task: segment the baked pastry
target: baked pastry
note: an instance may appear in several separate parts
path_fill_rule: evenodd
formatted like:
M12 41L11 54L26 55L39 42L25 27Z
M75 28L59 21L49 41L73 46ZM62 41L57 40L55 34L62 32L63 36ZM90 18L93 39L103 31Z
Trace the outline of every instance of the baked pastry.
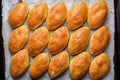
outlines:
M67 15L67 20L68 28L71 30L77 29L78 28L86 21L88 9L87 10L87 6L85 2L81 2L77 3L73 6L72 7L69 11Z
M61 27L57 29L57 30L53 32L49 39L48 48L49 52L54 55L55 54L56 54L63 50L67 45L67 44L69 37L69 32L67 28L65 27Z
M88 24L91 29L95 29L100 27L103 23L104 22L107 15L107 6L104 0L100 0L102 1L97 2L91 6L91 7L88 11L88 17L87 21L88 19Z
M49 32L47 28L43 27L40 28L35 30L30 37L28 43L28 47L27 45L29 55L33 56L37 56L42 50L43 52L43 50L47 45L49 38Z
M51 79L58 77L60 75L65 72L68 67L69 63L69 56L67 52L66 51L62 51L64 52L61 52L53 57L50 63L48 71L49 75Z
M90 56L88 52L83 52L79 54L72 59L70 63L70 76L72 80L78 80L83 77L89 68L90 62Z
M40 54L34 58L31 64L29 72L32 79L34 79L34 80L38 78L46 72L49 66L50 57L49 57L48 53L42 53Z
M28 4L24 2L22 2L18 3L15 7L14 6L10 13L8 19L8 21L12 28L15 28L21 25L22 25L25 20L26 17L28 13Z
M51 7L50 11L48 12L48 16L46 20L46 23L48 30L53 30L60 26L65 20L67 15L67 10L66 6L64 2L60 2Z
M103 78L108 72L110 68L110 64L109 59L106 53L101 53L101 54L95 57L91 63L89 71L89 73L91 80L101 80L101 78ZM97 75L96 76L96 74L97 74Z
M94 56L99 54L99 53L103 52L104 49L108 43L110 38L110 34L107 26L102 26L102 27L95 31L92 36L90 40L90 49L89 47L90 51L90 54L94 55Z
M84 28L80 28L73 33L70 38L68 45L68 51L71 53L69 54L75 55L81 52L87 47L90 35L90 32L88 28L86 27L82 27Z
M42 4L38 4L33 8L32 9L29 13L27 20L28 27L31 29L35 29L36 28L43 23L44 20L46 19L47 13L48 8L46 3L40 3Z
M28 27L24 25L22 26L21 26L15 29L11 32L10 37L8 42L8 46L10 53L14 53L18 51L23 48L26 43L28 39Z
M10 73L13 78L17 78L21 76L27 69L29 64L29 56L27 50L22 50L18 52L12 57L10 64Z

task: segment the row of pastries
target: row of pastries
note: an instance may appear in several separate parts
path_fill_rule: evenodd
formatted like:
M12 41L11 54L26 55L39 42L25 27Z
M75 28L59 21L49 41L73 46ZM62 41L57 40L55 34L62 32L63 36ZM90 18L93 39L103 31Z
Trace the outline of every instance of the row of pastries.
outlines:
M16 5L11 11L8 18L8 21L12 28L15 28L20 26L21 25L22 25L26 18L27 16L27 24L29 28L29 29L33 29L33 30L37 28L38 26L42 25L46 18L46 25L48 29L49 30L53 30L57 28L64 23L65 19L70 30L74 30L78 28L84 24L87 18L87 20L88 24L91 29L96 29L100 27L103 23L107 15L107 6L105 2L106 1L98 1L100 2L96 2L93 6L91 6L89 10L85 2L81 2L74 4L68 12L66 6L64 2L61 2L54 4L50 9L48 13L48 7L46 3L44 3L38 4L29 11L28 4L23 2Z
M107 15L107 6L105 2L106 1L100 1L98 2L97 2L88 10L87 6L85 2L81 2L77 3L71 7L71 8L67 13L67 9L66 6L64 2L59 2L52 6L47 15L48 7L46 3L44 3L38 4L29 11L28 6L28 4L23 2L22 3L18 3L11 11L8 18L8 21L10 25L10 26L15 29L11 32L10 37L8 42L8 46L10 53L14 54L14 55L11 60L10 67L10 71L11 75L13 78L17 78L21 76L27 69L29 66L29 55L33 57L35 57L34 58L31 63L29 70L30 77L33 79L39 78L41 76L47 71L51 79L55 78L64 73L68 67L69 65L69 72L71 79L75 80L78 79L82 78L86 73L89 69L89 74L91 79L94 80L98 80L105 76L109 70L110 65L108 57L106 53L102 53L109 42L110 36L109 30L107 26L101 26L103 23ZM50 60L50 57L48 53L43 52L46 47L51 54L55 56ZM86 27L78 28L84 24L87 18L87 20L89 28ZM90 39L90 29L97 29L93 34ZM42 25L45 20L46 20L46 27L42 27L38 28L38 26ZM70 61L69 56L69 54L73 55L77 55ZM66 21L68 28L64 26L60 27L64 22L66 19ZM96 56L91 63L90 54ZM86 48L89 44L89 54L88 52L83 52ZM34 31L29 37L29 29L35 30ZM27 26L21 24L25 23L24 22L27 17ZM54 30L52 34L50 36L49 31L50 30ZM70 36L70 34L69 30L75 30ZM27 49L23 49L23 48L27 43ZM67 46L68 51L64 51L64 50Z

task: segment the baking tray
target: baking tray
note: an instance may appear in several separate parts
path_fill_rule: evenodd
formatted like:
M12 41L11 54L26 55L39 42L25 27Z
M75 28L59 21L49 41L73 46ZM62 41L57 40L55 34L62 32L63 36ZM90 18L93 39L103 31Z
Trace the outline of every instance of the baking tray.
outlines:
M119 15L120 11L120 0L114 0L114 4L115 8L114 6L115 10L114 8L115 12L115 38L114 36L115 42L114 41L115 45L115 49L113 61L114 61L114 72L115 74L114 79L117 80L119 79L120 69L120 48L119 50L120 46L120 27L119 29L120 23L120 18L119 20L120 16L120 13ZM0 14L0 26L1 24L0 31L0 80L5 80L5 59L4 54L5 56L4 51L3 40L4 42L2 35L2 17ZM0 6L0 12L2 15L2 6L0 1L1 8Z

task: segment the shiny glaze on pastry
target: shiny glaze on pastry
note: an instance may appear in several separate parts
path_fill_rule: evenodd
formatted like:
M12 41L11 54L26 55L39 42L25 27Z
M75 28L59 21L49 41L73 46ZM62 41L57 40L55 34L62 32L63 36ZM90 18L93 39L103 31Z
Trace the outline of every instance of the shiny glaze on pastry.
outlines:
M65 21L67 14L67 10L66 6L64 2L60 2L58 3L57 3L51 7L50 11L48 12L48 16L46 20L46 23L48 30L53 30L60 26L62 23L63 25L64 20Z
M51 54L56 54L63 50L67 45L69 37L69 33L67 28L65 27L61 27L59 28L55 31L54 31L50 37L48 45L48 49Z
M88 28L86 27L82 27L84 28L80 28L73 33L70 38L68 45L68 51L71 53L69 54L75 55L81 52L87 47L90 35L90 32Z
M12 57L10 64L10 73L13 78L17 78L21 76L27 69L29 64L29 56L27 50L22 50L18 52Z
M88 9L87 10L87 6L85 2L80 2L78 3L77 3L73 6L72 7L69 11L67 15L67 21L68 27L71 31L72 30L79 28L82 24L83 26L83 23L86 21Z
M91 6L91 7L88 11L88 24L91 29L95 29L101 26L104 22L107 15L107 6L104 0L100 0L102 1L97 2Z
M90 40L90 54L94 55L94 56L99 54L99 53L103 52L103 51L107 45L109 41L110 37L110 34L107 26L102 26L102 27L95 31L92 36Z
M31 35L28 42L28 53L32 56L37 56L42 50L43 52L43 50L47 45L49 38L49 32L47 28L43 27L40 28L35 30Z
M110 64L109 59L106 53L101 53L101 54L95 57L91 63L89 71L89 73L91 80L101 80L101 78L103 78L108 72L110 68ZM97 75L96 76L96 74L97 74Z
M65 72L68 67L69 63L69 56L67 52L66 51L62 51L64 52L61 52L53 57L50 63L48 71L49 75L51 79L58 77L60 75Z
M24 25L22 26L21 26L15 29L11 32L10 37L8 42L8 46L10 53L14 53L18 51L23 48L26 43L28 39L28 27Z
M30 68L29 72L30 76L32 79L36 79L43 75L47 70L49 66L50 57L49 57L48 53L40 53L39 55L34 58L30 66Z
M72 80L78 80L84 76L88 69L90 64L90 56L88 52L83 52L79 54L72 59L70 63L70 76Z
M24 2L20 2L22 3L19 3L15 6L13 8L10 12L9 16L8 17L8 21L12 28L15 28L21 25L22 25L25 20L26 17L28 13L28 4Z
M38 4L34 7L33 7L29 13L27 20L28 27L31 29L35 29L36 28L43 23L44 20L46 19L47 13L48 8L46 3L40 3L42 4Z

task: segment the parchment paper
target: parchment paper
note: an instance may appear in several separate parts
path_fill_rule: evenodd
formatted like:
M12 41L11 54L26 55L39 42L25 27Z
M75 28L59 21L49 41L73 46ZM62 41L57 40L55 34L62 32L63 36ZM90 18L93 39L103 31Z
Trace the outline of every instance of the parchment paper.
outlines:
M12 30L12 29L9 24L8 21L8 15L11 10L13 7L14 6L20 1L18 0L2 0L2 7L3 5L2 12L2 18L3 16L2 20L3 24L2 27L2 33L4 41L5 58L5 74L6 80L13 80L13 79L10 74L9 68L10 66L10 62L13 55L11 55L8 49L8 41L10 34ZM114 28L115 30L114 21L114 5L113 1L115 0L106 0L106 1L108 8L108 14L104 24L102 25L106 25L110 28L109 29L111 37L108 45L104 51L105 52L109 55L111 68L110 69L109 73L102 79L105 80L114 80L114 68L113 70L114 66L113 62L114 48ZM30 10L33 7L37 4L40 3L45 2L49 5L48 6L50 10L50 7L56 3L61 1L65 2L66 6L67 6L67 10L68 10L72 7L71 6L78 2L82 1L86 2L89 8L90 8L90 6L94 3L98 1L99 0L22 0L23 2L27 2L29 5ZM55 79L57 80L70 80L69 71L69 67L66 72L59 77ZM19 78L17 79L20 80L31 80L31 79L28 72L29 71L29 67L26 72ZM43 76L38 79L40 80L50 80L48 73L46 72ZM90 80L88 73L86 73L86 75L81 79L84 80ZM50 56L53 57L48 51L46 46L46 49L42 52L48 52ZM86 50L83 51L88 51L89 53L89 45ZM81 27L86 26L87 26L87 21L86 23ZM91 30L91 36L94 31L95 30ZM42 26L44 26L46 27L45 21ZM30 58L30 63L33 58L31 56ZM73 56L70 55L70 60L71 60ZM66 22L62 25L67 26L66 23ZM91 56L91 62L94 57ZM31 30L29 35L33 32L33 30L32 32ZM73 33L73 31L70 31L70 33ZM27 25L25 20L24 24L26 24ZM50 34L52 33L50 30ZM26 49L26 45L24 48ZM67 51L67 48L66 49Z

